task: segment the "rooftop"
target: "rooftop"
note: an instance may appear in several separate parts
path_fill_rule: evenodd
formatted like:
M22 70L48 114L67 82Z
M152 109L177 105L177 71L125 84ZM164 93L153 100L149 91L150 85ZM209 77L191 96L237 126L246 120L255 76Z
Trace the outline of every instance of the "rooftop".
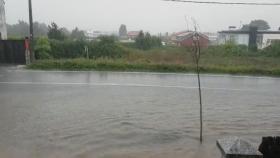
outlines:
M247 34L251 31L241 30L224 30L217 33L221 33L236 34ZM260 34L280 34L280 31L265 30L258 30L257 33Z

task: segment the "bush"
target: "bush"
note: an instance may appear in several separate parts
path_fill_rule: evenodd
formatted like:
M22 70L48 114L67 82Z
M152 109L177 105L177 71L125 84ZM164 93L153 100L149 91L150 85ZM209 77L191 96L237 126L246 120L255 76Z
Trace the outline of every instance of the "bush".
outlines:
M54 40L50 40L50 44L52 49L51 54L54 58L59 59L66 58L64 59L71 58L69 59L78 58L83 58L87 57L87 55L85 51L85 47L89 48L88 49L88 53L90 58L97 58L104 57L113 58L117 58L121 57L127 53L127 51L124 47L117 43L115 37L111 36L103 36L97 41L90 41L80 40L76 41L70 40L62 41Z
M35 48L36 58L41 59L49 59L53 57L49 54L51 52L51 48L48 38L44 37L40 37L36 42Z
M51 50L52 48L51 54L54 58L58 59L65 58L77 58L86 57L85 50L85 46L91 47L90 46L90 42L80 40L78 41L73 41L69 40L63 41L54 40L50 40Z
M204 50L203 49L203 53L208 54L222 56L248 56L251 52L248 51L248 47L244 45L236 45L232 43L226 43L228 44L213 46L209 46L209 48Z
M93 47L91 47L90 52L90 57L93 58L107 57L110 58L119 58L123 56L126 52L126 51L123 46L119 45L121 44L116 43L116 38L113 36L104 36L99 38L100 41L94 43Z
M276 41L274 42L268 47L262 50L261 53L266 56L275 57L279 57L280 55L280 41Z

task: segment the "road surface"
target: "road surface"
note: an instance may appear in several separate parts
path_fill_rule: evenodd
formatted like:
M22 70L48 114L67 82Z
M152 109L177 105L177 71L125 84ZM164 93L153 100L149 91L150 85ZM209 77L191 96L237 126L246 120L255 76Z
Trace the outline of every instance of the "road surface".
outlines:
M111 72L85 72L39 71L23 70L23 68L2 66L0 72L0 157L27 158L52 158L56 157L63 158L127 158L149 157L158 158L216 158L220 155L215 143L216 139L228 136L240 136L248 139L257 145L263 136L272 135L280 135L280 79L268 77L255 77L220 75L202 75L204 114L204 144L199 144L199 106L196 76L192 74L178 74Z

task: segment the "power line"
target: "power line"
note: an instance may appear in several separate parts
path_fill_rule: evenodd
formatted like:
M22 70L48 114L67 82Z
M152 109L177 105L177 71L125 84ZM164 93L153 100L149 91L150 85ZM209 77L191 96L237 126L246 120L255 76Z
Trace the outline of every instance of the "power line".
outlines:
M257 5L262 6L260 5L265 6L280 6L280 3L258 3L242 2L226 2L210 1L202 1L186 0L162 0L165 1L181 2L187 3L191 3L204 4L211 4L226 5Z

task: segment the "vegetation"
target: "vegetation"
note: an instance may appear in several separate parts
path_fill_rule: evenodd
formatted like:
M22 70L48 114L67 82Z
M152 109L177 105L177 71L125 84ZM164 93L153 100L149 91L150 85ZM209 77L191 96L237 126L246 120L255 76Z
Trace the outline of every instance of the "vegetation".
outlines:
M84 32L76 28L71 32L64 28L60 28L57 24L52 23L47 33L48 37L41 37L36 39L34 48L38 61L30 65L29 68L36 69L51 69L74 70L104 70L127 71L147 71L170 72L192 72L196 69L193 57L192 50L181 47L173 46L162 46L160 38L151 35L142 31L136 39L136 43L119 43L117 38L113 36L104 36L94 41L86 41ZM201 68L201 72L210 73L252 74L272 75L276 75L280 76L280 42L273 42L271 46L259 51L250 51L247 46L237 45L232 41L224 45L214 46L202 50L200 62ZM27 25L22 22L21 26Z
M36 42L35 49L34 47L36 54L37 58L42 59L50 59L52 58L51 54L50 56L51 48L49 41L46 37L40 37Z
M98 70L121 71L145 71L168 72L195 72L195 65L192 52L182 47L162 47L145 50L138 49L121 46L116 42L114 42L115 46L120 47L120 56L113 56L104 55L102 56L95 54L95 56L90 56L90 60L84 58L64 59L40 60L29 66L29 68L36 69L42 69L49 70L53 69L70 70ZM202 51L200 62L201 68L201 72L208 73L219 73L242 74L272 75L280 76L280 64L279 62L280 56L274 53L272 55L269 51L274 51L275 47L274 45L263 52L258 52L256 53L247 51L247 47L243 46L229 45L224 45L222 46L213 46ZM99 44L102 49L105 41L109 39L103 39ZM96 43L95 42L90 49L94 49ZM107 53L110 51L106 49Z
M37 59L47 59L52 58L56 59L79 58L83 58L87 57L87 54L91 58L106 58L104 57L111 58L119 58L125 55L127 52L126 48L117 43L116 38L112 36L103 36L105 37L100 37L98 41L73 40L67 39L69 40L60 40L44 38L39 38L36 43L35 48L36 55ZM86 47L88 50L88 54L85 50Z
M28 66L32 69L55 70L57 69L62 70L83 70L120 71L143 71L166 72L195 72L195 67L193 63L178 64L160 63L155 63L144 61L140 61L132 62L125 59L116 59L100 58L95 60L79 59L50 60L42 60ZM204 59L201 65L201 72L208 73L218 73L241 74L266 75L280 76L280 65L275 62L272 58L268 58L263 60L255 58L249 58L245 59L239 58L230 59L225 62L223 57L218 59L210 59L209 61ZM272 60L274 64L267 64L271 62ZM266 66L261 66L261 64L266 64ZM213 63L219 61L217 62L223 61L220 63ZM249 59L249 62L245 61ZM271 66L275 66L272 69ZM277 66L273 65L276 64Z

